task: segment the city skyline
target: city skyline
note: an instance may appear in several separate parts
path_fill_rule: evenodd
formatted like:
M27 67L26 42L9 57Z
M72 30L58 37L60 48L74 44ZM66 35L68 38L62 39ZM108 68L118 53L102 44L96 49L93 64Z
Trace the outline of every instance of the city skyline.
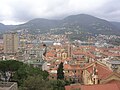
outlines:
M110 21L115 21L119 22L120 20L119 16L120 14L120 9L119 0L84 0L85 1L81 0L1 0L0 9L1 13L0 14L0 23L2 23L7 25L14 24L12 25L19 24L20 24L28 21L35 18L39 18L56 19L61 19L66 17L70 15L81 14L87 14L95 16L99 18L101 18Z

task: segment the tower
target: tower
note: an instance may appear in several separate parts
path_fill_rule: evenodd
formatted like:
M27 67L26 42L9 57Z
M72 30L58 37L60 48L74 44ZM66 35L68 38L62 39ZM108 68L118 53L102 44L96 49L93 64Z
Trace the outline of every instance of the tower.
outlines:
M68 43L68 57L72 57L72 47L71 43Z
M15 54L18 50L19 41L18 34L14 32L15 33L11 32L9 33L7 33L3 35L4 51L4 53L9 54Z

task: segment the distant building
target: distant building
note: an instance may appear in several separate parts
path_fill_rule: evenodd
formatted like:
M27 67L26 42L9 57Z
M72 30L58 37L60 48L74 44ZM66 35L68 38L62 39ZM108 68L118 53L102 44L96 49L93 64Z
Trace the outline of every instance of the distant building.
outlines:
M104 59L104 61L107 66L114 71L118 72L119 74L120 72L120 59L118 58L114 58L116 57L112 58L107 58L109 59L105 61Z
M3 35L4 51L4 53L9 54L13 54L17 52L18 50L18 46L19 42L18 35L17 33L7 33Z
M13 82L0 82L0 90L18 90L18 88L17 83Z

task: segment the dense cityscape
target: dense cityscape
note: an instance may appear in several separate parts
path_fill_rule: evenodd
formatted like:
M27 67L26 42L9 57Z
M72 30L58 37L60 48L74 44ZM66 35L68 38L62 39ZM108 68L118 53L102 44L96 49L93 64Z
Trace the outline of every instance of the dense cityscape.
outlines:
M120 0L0 0L0 90L120 90Z
M65 82L65 84L62 83L62 88L42 89L30 89L30 87L24 86L29 89L19 89L22 90L65 90L91 90L95 90L92 88L97 88L102 90L106 90L106 88L110 90L119 90L120 80L120 46L118 45L108 44L107 41L112 38L116 38L120 39L120 37L115 35L104 35L100 34L94 37L95 36L88 37L88 40L84 41L77 40L71 41L69 37L70 34L60 34L54 35L49 33L45 34L28 34L28 30L19 30L15 32L8 32L3 34L3 38L1 39L0 40L0 65L2 65L2 62L11 60L21 62L27 65L30 65L31 67L39 69L48 73L47 80L47 81L52 80L59 80L59 79ZM13 71L10 71L10 68L8 64L5 65L8 65L8 70L3 70L3 72L1 67L1 81L3 81L3 83L9 84L12 80L12 87L15 89L7 89L5 90L17 90L18 86L20 87L19 80L14 83L13 82L12 78L15 75ZM7 86L1 86L0 90L4 90ZM58 70L60 66L61 64L62 66L59 71ZM60 87L61 84L59 83L58 87ZM10 88L11 86L7 85L9 86L7 87ZM60 75L59 77L59 72L60 70ZM57 84L54 85L57 86ZM30 82L33 83L35 82Z

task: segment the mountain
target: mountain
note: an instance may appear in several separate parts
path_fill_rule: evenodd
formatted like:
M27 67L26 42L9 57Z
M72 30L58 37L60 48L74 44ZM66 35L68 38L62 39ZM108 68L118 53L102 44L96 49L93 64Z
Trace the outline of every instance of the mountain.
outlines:
M97 18L93 16L84 14L81 14L77 15L72 15L65 18L64 20L68 25L66 26L70 26L68 27L72 26L77 29L85 31L90 33L97 34L101 33L102 34L116 34L120 31L117 27L116 29L116 26L105 20ZM78 28L75 27L80 27Z
M43 33L50 32L54 34L64 33L66 32L70 32L74 35L78 35L85 34L85 35L92 34L90 35L99 34L113 34L120 35L120 28L119 28L112 22L107 21L90 15L84 14L79 14L77 15L72 15L65 18L61 20L54 20L39 18L34 19L27 22L23 24L15 26L7 26L7 28L14 30L27 29L29 32L34 33L40 33L38 32ZM1 30L1 26L0 28Z
M15 25L5 25L1 23L0 24L0 33L4 33L9 31L15 28L17 26Z
M0 24L0 32L1 32L8 29L7 26L1 23Z
M37 30L42 31L40 32L44 33L48 31L52 28L54 28L58 26L59 24L59 20L51 20L40 18L35 19L31 20L26 23L20 25L15 28L16 29L25 29L29 30L33 32Z
M120 29L120 22L111 22L112 24L116 26L116 27Z

